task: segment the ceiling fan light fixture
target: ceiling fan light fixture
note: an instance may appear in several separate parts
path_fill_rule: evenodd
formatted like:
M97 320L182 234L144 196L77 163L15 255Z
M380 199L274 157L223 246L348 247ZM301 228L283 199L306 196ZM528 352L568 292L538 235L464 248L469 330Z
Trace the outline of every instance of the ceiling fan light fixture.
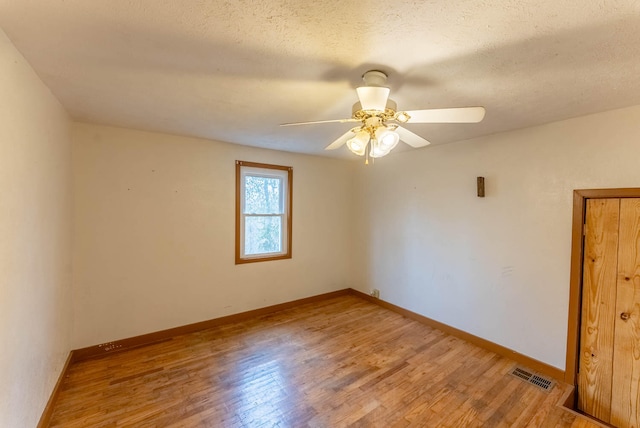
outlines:
M381 134L383 134L381 138L372 138L370 146L369 155L373 158L380 158L389 154L393 148L397 145L400 138L398 136L395 132L387 131ZM375 134L378 134L377 130Z
M386 127L382 126L377 129L375 133L375 137L379 144L381 148L387 151L391 151L398 143L400 138L398 134L392 130Z
M391 146L383 145L380 141L376 139L371 139L369 156L373 158L379 158L387 155L395 145Z
M385 156L390 153L389 152L388 150L385 150L378 146L374 148L373 144L370 151L370 157L375 158L380 158Z
M365 154L368 143L370 138L369 133L365 130L359 130L353 138L349 139L346 144L349 150L355 154L359 156L363 156Z
M385 126L379 126L375 132L375 137L372 141L370 155L371 157L376 158L386 156L398 144L400 137L393 129Z

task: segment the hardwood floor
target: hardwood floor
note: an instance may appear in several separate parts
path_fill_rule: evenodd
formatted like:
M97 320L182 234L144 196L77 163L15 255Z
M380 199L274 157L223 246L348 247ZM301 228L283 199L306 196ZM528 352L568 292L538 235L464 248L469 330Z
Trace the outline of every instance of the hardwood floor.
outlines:
M63 385L51 419L51 427L369 427L598 427L586 419L555 406L568 386L559 384L550 392L544 392L508 374L515 362L350 295L306 305L250 320L177 337L161 343L72 364Z

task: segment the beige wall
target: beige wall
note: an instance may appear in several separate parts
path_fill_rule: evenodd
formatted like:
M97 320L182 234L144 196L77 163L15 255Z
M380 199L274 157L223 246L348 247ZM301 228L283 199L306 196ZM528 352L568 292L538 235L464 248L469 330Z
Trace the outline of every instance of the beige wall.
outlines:
M350 286L366 291L378 287L383 299L510 348L557 367L564 369L568 294L572 189L640 186L636 163L640 147L640 106L467 141L393 154L366 168L361 162L347 162L257 149L195 139L82 124L74 125L75 228L74 271L76 330L74 347L81 347L238 312ZM294 259L238 266L233 264L234 159L292 165L294 169ZM475 197L475 178L480 175L487 177L487 198Z
M71 205L69 121L66 113L0 29L0 196L0 427L35 427L71 347L70 245L71 239Z
M352 162L259 149L184 137L75 123L73 128L74 232L75 347L82 347L227 315L344 288L350 286ZM235 179L236 159L293 166L293 259L240 265L234 265Z
M562 369L565 364L572 208L572 190L585 188L640 187L640 110L639 106L461 142L390 155L369 168L360 167L357 172L359 201L355 217L361 219L356 241L361 275L357 281L359 289L379 288L385 300L497 343ZM476 176L486 176L486 198L476 198Z

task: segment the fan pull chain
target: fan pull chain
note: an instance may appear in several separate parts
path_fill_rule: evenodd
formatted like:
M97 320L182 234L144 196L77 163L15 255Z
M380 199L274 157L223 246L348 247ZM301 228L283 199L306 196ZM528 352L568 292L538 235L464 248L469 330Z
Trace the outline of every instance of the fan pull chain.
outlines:
M365 165L369 165L369 153L371 150L371 140L370 138L368 144L367 142L367 147L365 147L364 152L364 163ZM371 163L373 163L373 158L371 158Z
M369 163L369 151L371 144L369 140L365 149L365 165L368 165Z

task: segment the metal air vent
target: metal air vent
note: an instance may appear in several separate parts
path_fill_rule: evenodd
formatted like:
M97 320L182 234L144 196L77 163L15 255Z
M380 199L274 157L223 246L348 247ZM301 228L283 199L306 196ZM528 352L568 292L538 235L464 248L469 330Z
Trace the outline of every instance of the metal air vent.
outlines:
M542 376L522 367L515 366L509 374L520 379L545 391L545 392L549 392L553 387L555 383L552 379Z

